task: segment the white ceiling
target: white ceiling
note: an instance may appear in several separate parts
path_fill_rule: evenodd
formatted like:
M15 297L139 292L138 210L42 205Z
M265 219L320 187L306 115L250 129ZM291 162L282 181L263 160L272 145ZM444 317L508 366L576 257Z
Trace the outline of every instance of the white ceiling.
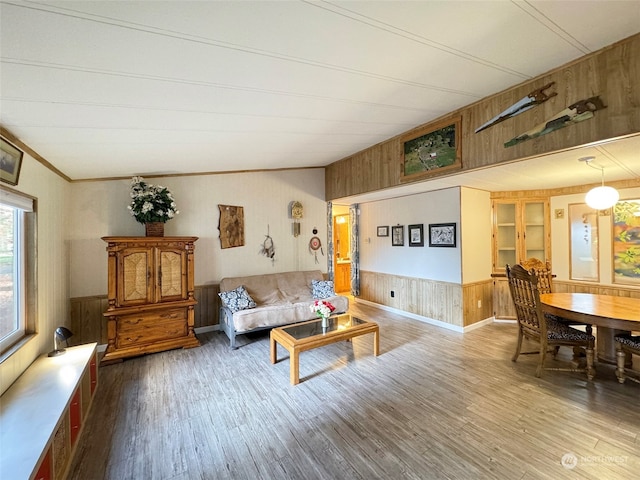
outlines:
M72 180L177 173L195 173L324 166L506 88L522 82L640 31L640 1L185 1L73 1L41 2L4 0L0 2L0 123ZM593 153L575 152L499 168L501 173L483 171L431 182L429 189L461 184L489 190L548 187L598 182L600 173L576 163L579 156L596 155L610 180L640 177L639 138L620 146L610 144L592 148Z

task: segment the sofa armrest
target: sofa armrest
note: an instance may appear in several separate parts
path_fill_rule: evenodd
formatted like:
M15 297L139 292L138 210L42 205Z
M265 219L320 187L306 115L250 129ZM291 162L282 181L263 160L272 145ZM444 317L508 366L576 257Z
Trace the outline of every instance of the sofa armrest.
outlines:
M227 306L221 305L220 309L220 313L219 317L220 327L226 334L230 341L230 348L236 349L235 340L236 333L234 324L233 319L233 313Z

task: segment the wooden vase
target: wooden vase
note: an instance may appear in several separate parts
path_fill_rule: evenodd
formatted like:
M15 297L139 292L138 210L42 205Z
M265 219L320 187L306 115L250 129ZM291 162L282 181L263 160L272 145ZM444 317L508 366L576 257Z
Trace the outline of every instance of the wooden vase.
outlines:
M151 222L149 223L145 223L145 233L147 237L164 237L164 222Z

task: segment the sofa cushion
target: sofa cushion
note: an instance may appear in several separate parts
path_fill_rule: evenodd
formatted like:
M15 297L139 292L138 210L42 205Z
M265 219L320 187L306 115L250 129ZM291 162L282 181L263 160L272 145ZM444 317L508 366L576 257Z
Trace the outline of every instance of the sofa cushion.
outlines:
M323 280L323 275L320 270L313 271L302 271L257 275L241 277L227 277L222 279L220 283L220 290L225 291L231 290L243 285L254 300L258 306L277 305L284 303L312 302L311 280Z
M244 286L241 285L233 290L220 292L219 295L225 306L229 308L233 313L243 310L250 309L256 307L256 303L247 292Z
M312 286L312 295L314 299L325 299L330 297L335 296L334 285L333 281L327 280L312 280L311 284Z
M253 330L257 328L274 327L303 321L317 319L317 316L309 309L314 300L307 302L301 302L293 304L288 303L277 305L272 305L245 310L233 313L234 328L239 333ZM324 299L334 305L335 309L335 313L342 313L348 310L349 302L348 297L342 296L335 296Z

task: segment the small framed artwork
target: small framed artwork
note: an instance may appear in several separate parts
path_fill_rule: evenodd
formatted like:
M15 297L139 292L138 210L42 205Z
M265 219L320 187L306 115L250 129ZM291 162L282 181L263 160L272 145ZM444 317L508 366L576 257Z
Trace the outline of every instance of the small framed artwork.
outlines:
M378 226L377 229L377 236L380 237L388 237L389 235L389 227L387 226Z
M599 282L599 256L598 211L591 208L585 204L568 204L570 236L570 280L592 281Z
M392 246L404 246L404 226L402 225L398 225L396 226L392 226Z
M429 247L456 247L456 223L442 223L440 224L429 224Z
M408 243L410 247L424 246L423 229L423 224L417 224L413 225L408 225L408 237L409 241Z
M13 145L8 142L4 139L0 137L0 180L11 185L17 186L23 157L23 152Z

